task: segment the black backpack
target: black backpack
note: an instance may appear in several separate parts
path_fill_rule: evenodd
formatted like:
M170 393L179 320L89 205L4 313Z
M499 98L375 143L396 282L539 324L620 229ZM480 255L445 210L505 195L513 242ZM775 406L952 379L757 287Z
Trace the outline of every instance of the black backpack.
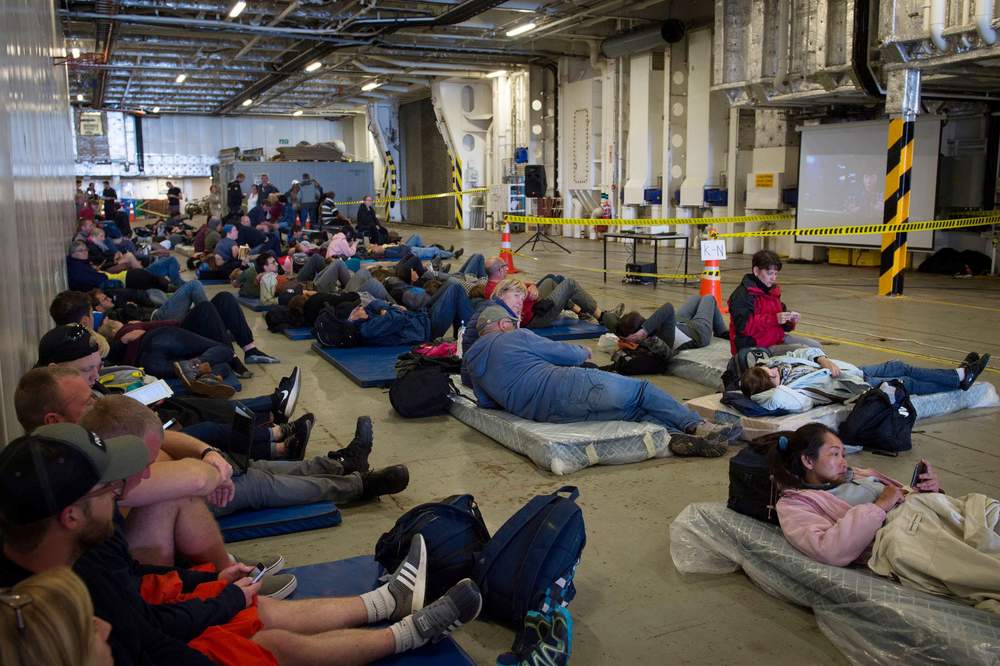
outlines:
M867 449L894 453L912 449L911 434L917 415L905 386L898 380L894 379L868 390L858 398L851 412L838 429L841 438L846 444L860 445ZM883 387L892 388L893 399Z
M450 396L459 394L449 375L460 372L461 362L460 357L430 357L410 352L399 355L395 368L397 377L390 387L389 396L391 405L397 413L406 418L417 418L448 413L450 402Z
M450 496L438 502L422 504L410 510L400 517L391 530L380 537L375 547L375 559L389 572L395 571L407 554L413 536L419 533L424 537L428 560L427 583L427 598L432 599L438 598L457 582L471 576L479 554L490 539L490 535L474 498L469 494Z
M314 325L314 329L317 341L324 347L356 347L362 342L356 327L350 322L339 319L332 305L327 304L317 316Z
M612 362L613 370L619 374L630 376L635 375L661 374L666 372L672 353L671 348L658 338L654 336L642 341L635 349L620 349L612 355Z
M740 391L740 380L745 371L772 357L771 351L762 347L751 347L739 350L729 359L727 367L722 376L723 388L725 392L734 391Z
M773 484L767 459L765 455L758 453L748 445L729 460L729 497L726 506L739 513L769 523L778 524L778 518L774 506L777 500L777 487Z
M279 333L292 326L290 311L288 307L282 305L278 305L273 307L265 313L264 317L268 330L273 333Z

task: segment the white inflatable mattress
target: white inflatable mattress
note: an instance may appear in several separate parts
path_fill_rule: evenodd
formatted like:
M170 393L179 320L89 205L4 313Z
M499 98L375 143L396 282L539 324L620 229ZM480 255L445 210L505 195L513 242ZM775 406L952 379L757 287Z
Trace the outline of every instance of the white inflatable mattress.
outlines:
M684 350L672 357L668 365L667 374L678 376L700 384L716 390L721 390L723 374L731 357L730 350L730 341L717 338L713 338L712 342L704 348Z
M737 513L720 503L698 503L687 506L670 526L671 557L677 570L683 573L729 574L741 569L768 594L812 609L822 632L855 664L939 665L944 664L996 665L1000 659L1000 616L945 598L906 588L865 568L841 568L815 562L794 549L776 527Z
M520 418L504 411L480 408L475 402L470 389L460 386L461 395L452 397L450 415L514 451L530 458L536 465L557 475L569 474L592 465L624 464L672 455L667 446L670 436L666 429L656 424L620 421L555 424L536 422Z
M743 426L745 439L750 439L781 430L793 430L810 422L820 422L835 430L847 416L853 407L840 404L817 407L806 412L773 417L756 417L744 416L732 408L721 403L721 392L689 400L685 404L706 419L720 423L738 422ZM965 409L1000 406L1000 399L994 386L985 382L977 382L967 391L952 391L920 396L910 396L919 420L953 413Z

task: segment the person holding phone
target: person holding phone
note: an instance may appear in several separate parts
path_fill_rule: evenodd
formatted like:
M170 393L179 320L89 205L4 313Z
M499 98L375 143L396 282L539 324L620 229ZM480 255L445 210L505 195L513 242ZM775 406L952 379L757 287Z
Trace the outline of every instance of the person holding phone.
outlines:
M777 432L755 440L751 446L766 455L779 499L775 506L782 532L791 545L812 559L833 566L865 565L877 574L896 577L907 586L937 595L952 596L987 610L1000 611L1000 550L993 546L1000 534L1000 501L976 493L957 498L943 493L937 472L925 458L916 464L909 487L873 469L853 468L846 463L843 441L829 428L821 423L810 423L793 432Z
M765 347L775 355L799 347L822 347L815 340L792 334L802 317L799 313L788 308L781 300L781 289L777 282L782 263L777 254L769 250L760 250L753 255L751 272L746 274L728 299L730 314L729 336L731 343L731 352L734 356L741 350L752 347Z

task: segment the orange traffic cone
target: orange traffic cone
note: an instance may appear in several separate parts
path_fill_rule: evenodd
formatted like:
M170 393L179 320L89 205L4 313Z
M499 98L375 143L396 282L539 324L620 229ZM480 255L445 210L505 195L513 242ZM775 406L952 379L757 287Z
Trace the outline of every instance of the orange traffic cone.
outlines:
M514 266L513 259L513 254L511 249L510 234L510 228L508 223L504 222L501 239L501 244L500 257L506 262L508 269L508 274L512 274L521 272Z
M129 220L130 224L134 225L136 221L135 208L134 202L130 202L129 207Z
M705 261L704 267L700 283L700 296L710 295L714 297L720 311L724 314L728 314L728 307L726 301L722 300L721 289L721 274L719 260L710 259Z

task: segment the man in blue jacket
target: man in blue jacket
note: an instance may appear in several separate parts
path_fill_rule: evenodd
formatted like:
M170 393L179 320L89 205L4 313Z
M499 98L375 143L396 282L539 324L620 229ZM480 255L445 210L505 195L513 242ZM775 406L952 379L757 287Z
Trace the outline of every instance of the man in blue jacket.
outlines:
M727 441L740 437L743 429L737 425L722 426L709 423L650 382L603 371L593 367L579 367L591 358L591 352L586 347L548 340L527 329L518 329L516 321L502 308L492 305L479 314L477 326L481 337L464 353L463 366L468 372L480 407L501 408L522 418L551 423L564 423L586 421L646 421L660 424L671 432L670 449L677 455L716 457L725 454Z
M400 305L391 305L386 301L378 299L352 309L348 320L354 324L363 343L372 346L387 346L412 345L430 341L446 334L450 327L456 335L461 324L469 321L474 311L463 286L459 282L449 281L430 297L425 309L418 311L411 311Z

